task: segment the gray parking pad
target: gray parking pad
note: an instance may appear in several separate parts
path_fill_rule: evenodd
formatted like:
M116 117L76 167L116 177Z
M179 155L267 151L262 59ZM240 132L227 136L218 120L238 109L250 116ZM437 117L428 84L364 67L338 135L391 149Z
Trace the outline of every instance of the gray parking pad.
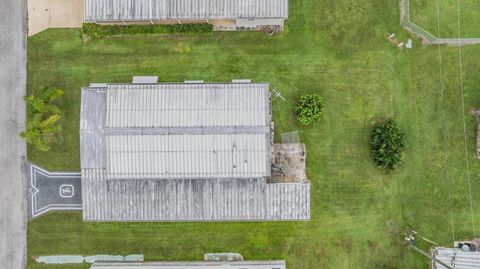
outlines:
M30 164L27 168L29 169L28 173L29 177L27 190L29 199L29 218L33 218L53 210L82 210L81 189L81 174L77 172L50 172L37 166Z

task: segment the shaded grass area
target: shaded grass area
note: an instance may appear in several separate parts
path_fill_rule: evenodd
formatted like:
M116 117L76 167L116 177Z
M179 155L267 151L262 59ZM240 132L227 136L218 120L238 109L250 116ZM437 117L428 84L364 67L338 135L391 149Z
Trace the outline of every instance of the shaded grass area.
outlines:
M408 224L425 236L446 245L451 245L450 216L452 211L456 238L461 239L472 237L472 222L468 205L466 161L459 75L458 50L452 47L442 48L445 104L442 99L437 47L422 47L416 41L412 50L399 51L383 39L384 32L396 32L400 39L406 37L398 22L398 5L387 1L347 0L338 1L290 0L290 15L285 32L272 38L260 33L215 33L210 36L183 36L108 38L82 42L79 30L49 30L28 39L28 93L34 93L46 84L64 88L67 93L60 105L65 112L62 134L51 152L40 153L28 148L28 159L51 170L79 170L79 143L78 139L80 88L92 82L130 82L133 75L158 75L161 81L182 81L186 79L202 79L206 81L228 81L233 78L250 78L254 81L269 81L272 88L279 88L286 100L272 100L276 140L284 132L299 130L301 139L307 146L307 174L312 184L311 199L311 222L262 223L82 223L80 213L51 213L29 222L27 268L88 268L88 265L58 266L36 264L32 258L41 255L68 254L121 254L144 253L147 260L200 260L204 252L241 252L246 259L286 259L289 268L427 268L428 261L407 249L402 240L404 227ZM387 174L376 168L369 154L368 135L374 121L393 116L405 131L407 143L404 163L392 174ZM467 146L473 195L474 221L479 222L480 216L479 178L480 166L475 158L475 121L469 111L480 104L480 95L477 90L480 48L472 46L463 48ZM318 93L324 98L326 109L322 120L309 128L296 123L292 105L304 93ZM452 195L452 204L448 203L448 193ZM441 115L445 107L445 122Z
M460 12L460 34L462 38L480 38L480 30L478 26L480 25L480 2L476 0L463 0L459 1L455 0L438 0L438 9L437 6L437 0L410 0L410 18L412 22L423 28L435 36L449 38L458 38L459 34L458 27L458 12ZM437 24L437 16L439 19L440 30L438 35Z

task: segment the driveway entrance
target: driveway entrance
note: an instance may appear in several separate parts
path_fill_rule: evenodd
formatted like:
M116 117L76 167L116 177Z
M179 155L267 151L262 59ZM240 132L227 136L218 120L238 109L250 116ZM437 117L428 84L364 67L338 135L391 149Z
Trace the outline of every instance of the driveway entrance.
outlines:
M76 28L81 27L83 20L83 0L28 0L28 35L30 36L47 29L48 28Z
M72 172L50 172L37 166L30 164L28 167L28 183L29 211L28 209L29 218L33 218L50 211L55 210L82 210L81 189L81 174Z

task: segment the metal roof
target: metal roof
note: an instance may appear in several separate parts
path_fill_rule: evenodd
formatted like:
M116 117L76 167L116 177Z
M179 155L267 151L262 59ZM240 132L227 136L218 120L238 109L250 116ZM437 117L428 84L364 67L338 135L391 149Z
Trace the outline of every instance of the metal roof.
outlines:
M101 168L105 167L105 137L104 133L105 121L105 89L99 88L90 88L82 91L81 96L80 127L80 146L81 168Z
M265 133L259 134L180 134L170 135L166 134L158 135L106 135L107 174L109 178L125 179L149 178L247 178L266 177L270 175L270 158L269 135Z
M284 183L276 184L266 183L265 179L180 179L158 180L153 179L145 180L140 179L126 180L109 180L104 174L104 169L82 169L82 183L83 219L89 221L263 221L286 220L308 220L310 216L310 185L308 181L301 183Z
M84 11L84 21L139 21L152 20L185 19L228 19L251 18L288 18L288 0L114 0L85 0Z
M286 269L285 261L239 261L235 262L164 262L128 263L116 262L118 263L94 263L89 269L190 269L188 268L197 269L269 269Z
M461 249L457 248L448 248L438 247L432 250L432 255L436 259L456 269L476 269L480 268L480 252L476 251L465 251ZM437 262L433 262L432 269L450 269Z
M270 108L268 84L237 83L219 84L110 84L102 88L86 88L82 94L81 123L81 168L106 168L107 177L119 179L168 178L250 178L270 176Z
M147 84L107 85L107 96L106 127L110 128L131 127L188 127L199 126L203 127L234 126L268 126L269 95L268 84L237 83L225 84L183 84Z
M265 178L270 178L271 144L270 124L271 118L268 84L225 83L189 84L169 83L165 84L94 84L82 91L80 130L83 208L85 220L100 221L134 221L149 220L153 221L275 220L306 220L310 218L309 199L310 186L308 182L293 184L267 184ZM192 122L190 108L197 108L197 114L205 113L209 116L198 116ZM162 113L169 113L167 118Z

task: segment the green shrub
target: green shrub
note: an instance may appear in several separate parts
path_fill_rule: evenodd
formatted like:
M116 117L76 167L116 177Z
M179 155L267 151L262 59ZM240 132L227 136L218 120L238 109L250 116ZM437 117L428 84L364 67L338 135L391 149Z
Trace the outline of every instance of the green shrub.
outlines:
M404 138L404 132L400 129L398 125L394 120L391 119L384 122L378 123L374 125L371 133L370 142L371 149L374 160L378 167L382 167L388 170L394 170L396 166L403 158L403 150L405 145Z
M47 86L42 89L39 95L33 95L25 96L24 99L27 104L29 113L26 125L26 131L19 134L23 137L26 138L27 142L37 150L42 151L46 151L50 150L50 145L55 139L56 134L61 131L61 127L59 123L61 111L54 102L64 95L64 90L53 88Z
M305 125L310 125L315 122L320 120L322 116L325 107L321 97L316 94L308 94L302 96L297 104L295 105L294 110L297 116L298 121Z
M82 28L82 32L87 35L94 38L99 38L107 36L122 35L157 34L188 34L213 33L213 26L210 24L185 24L163 25L154 25L150 24L140 25L102 25L94 23L83 23Z

